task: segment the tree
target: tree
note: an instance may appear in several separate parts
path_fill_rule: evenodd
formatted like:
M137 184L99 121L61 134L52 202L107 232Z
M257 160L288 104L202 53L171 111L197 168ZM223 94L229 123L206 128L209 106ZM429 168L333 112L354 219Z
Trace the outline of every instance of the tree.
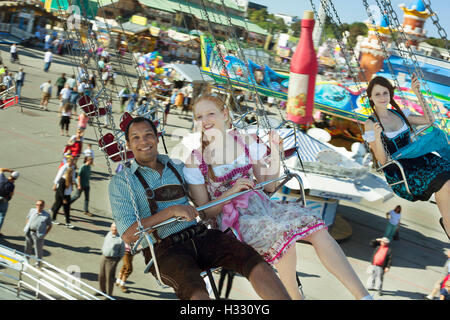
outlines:
M248 18L251 22L256 24L270 33L283 32L287 32L288 28L285 23L283 19L275 17L273 14L269 14L265 8L258 10L252 9L248 9Z
M295 23L291 24L291 29L293 33L292 35L295 37L300 37L301 31L301 20L297 21Z
M433 46L441 48L445 48L445 42L449 43L448 42L448 39L446 42L445 40L431 37L427 39L426 38L425 42Z

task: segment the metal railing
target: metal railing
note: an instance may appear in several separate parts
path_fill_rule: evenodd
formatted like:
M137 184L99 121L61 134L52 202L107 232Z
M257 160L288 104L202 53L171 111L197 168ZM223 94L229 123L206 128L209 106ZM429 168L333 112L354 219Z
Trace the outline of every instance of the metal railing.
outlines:
M45 261L26 254L2 245L0 245L0 267L5 268L0 271L0 278L2 283L8 283L16 286L16 297L20 299L21 295L29 298L30 294L34 294L34 298L38 300L100 300L101 298L111 300L116 300L80 280L80 278L73 274L58 268Z

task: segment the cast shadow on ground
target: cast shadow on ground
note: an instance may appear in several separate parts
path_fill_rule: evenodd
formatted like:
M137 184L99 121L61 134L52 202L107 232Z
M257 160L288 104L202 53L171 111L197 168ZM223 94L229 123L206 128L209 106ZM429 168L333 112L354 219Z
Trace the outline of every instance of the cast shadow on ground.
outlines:
M140 287L133 287L127 286L128 289L130 293L132 293L139 294L144 296L149 297L160 299L176 300L178 299L174 292L165 292L148 289ZM115 297L116 299L121 300L132 300L128 298L123 296L119 297ZM134 300L136 299L131 299Z
M405 227L401 223L399 231L400 240L391 242L391 246L393 254L393 261L392 266L397 267L403 267L417 269L424 269L431 266L442 267L447 260L446 256L442 253L442 249L448 247L448 243L427 236L417 231ZM369 262L372 256L373 248L369 246L370 240L383 237L387 222L386 218L351 207L339 205L337 210L342 216L352 227L352 237L340 244L347 257L351 257ZM436 255L430 259L430 251L434 251ZM433 228L429 228L430 232L435 232Z

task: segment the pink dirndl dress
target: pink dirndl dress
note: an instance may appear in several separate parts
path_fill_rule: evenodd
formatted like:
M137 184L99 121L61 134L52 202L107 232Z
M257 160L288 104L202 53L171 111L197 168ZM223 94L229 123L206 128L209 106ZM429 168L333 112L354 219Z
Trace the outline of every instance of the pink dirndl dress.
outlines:
M304 207L299 203L292 202L288 203L283 203L272 200L262 191L253 191L237 197L223 207L223 212L218 215L215 222L219 229L223 231L232 226L238 233L242 241L250 245L270 264L276 264L286 251L299 240L303 239L315 232L327 228L323 220L309 209ZM216 177L214 182L208 175L208 167L201 154L196 150L192 151L199 162L199 169L204 178L205 184L211 200L216 199L233 186L237 179L244 178L255 180L248 147L237 134L233 134L235 140L245 149L245 165L236 161L231 165L226 165L220 170L222 166L214 167L215 174L219 172L224 174ZM189 178L185 170L186 178L189 184Z

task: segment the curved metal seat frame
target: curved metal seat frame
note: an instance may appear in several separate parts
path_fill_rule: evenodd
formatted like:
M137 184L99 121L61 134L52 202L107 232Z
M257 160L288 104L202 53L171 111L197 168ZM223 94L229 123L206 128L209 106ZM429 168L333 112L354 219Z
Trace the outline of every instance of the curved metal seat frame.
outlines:
M389 156L389 157L385 164L376 168L377 172L383 172L383 169L391 165L396 165L399 170L401 174L402 178L403 179L388 185L391 187L395 185L401 184L403 183L408 194L412 195L403 167L399 161L395 159L392 159L390 155ZM431 127L434 127L438 129L434 124L429 124L418 130L413 134L412 141L416 140L418 136L422 134L428 129Z

